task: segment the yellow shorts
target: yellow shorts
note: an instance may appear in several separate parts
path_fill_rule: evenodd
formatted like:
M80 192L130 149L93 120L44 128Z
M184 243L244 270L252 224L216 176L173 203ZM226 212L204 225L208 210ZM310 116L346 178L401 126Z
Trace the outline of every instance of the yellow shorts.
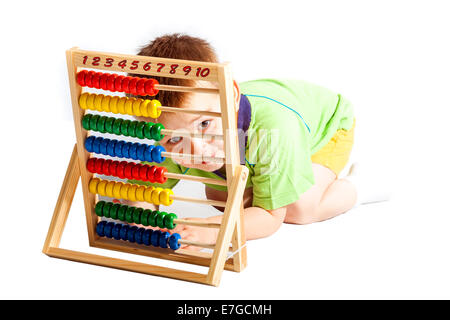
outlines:
M355 123L354 121L353 126L350 130L346 130L342 129L338 130L328 143L321 149L312 155L311 160L313 163L320 164L328 168L334 172L337 177L346 165L349 159L353 145L354 141L354 131Z

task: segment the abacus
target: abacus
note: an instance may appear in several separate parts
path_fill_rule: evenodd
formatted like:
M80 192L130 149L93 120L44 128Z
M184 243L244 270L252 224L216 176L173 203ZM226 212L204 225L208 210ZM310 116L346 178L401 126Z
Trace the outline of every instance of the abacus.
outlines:
M66 52L75 129L77 139L56 205L43 250L48 256L91 264L217 286L224 270L240 272L245 268L247 263L245 242L243 234L243 194L249 170L240 163L232 80L230 64L214 63L89 51L73 48ZM203 134L195 132L176 133L204 139L224 139L225 157L210 157L166 152L162 146L151 145L151 141L159 141L166 135L170 135L174 132L164 128L161 124L120 118L115 115L128 115L140 117L157 118L164 112L184 112L222 118L223 134ZM209 268L206 273L199 273L60 248L60 243L77 185L81 179L89 243L93 247L198 265ZM121 203L120 199L168 206L177 200L224 207L222 223L210 223L179 218L176 214L142 208ZM191 198L176 194L170 189L123 182L117 179L148 181L158 184L166 182L168 178L183 179L228 187L227 201ZM206 178L168 172L166 168L140 163L145 161L160 163L167 157L187 157L193 160L214 161L226 164L226 180ZM176 106L164 106L155 98L160 90L220 95L221 112L177 108ZM215 245L181 239L179 234L169 232L177 223L207 228L219 228ZM160 84L150 76L168 77L207 81L217 84L217 88L164 85ZM195 251L180 248L181 243L211 249L213 252ZM96 88L105 93L89 93L85 88ZM131 137L140 142L125 141L122 137ZM117 93L143 97L137 98L117 95ZM114 200L99 200L100 195ZM100 135L114 135L111 139ZM114 219L107 222L104 218Z

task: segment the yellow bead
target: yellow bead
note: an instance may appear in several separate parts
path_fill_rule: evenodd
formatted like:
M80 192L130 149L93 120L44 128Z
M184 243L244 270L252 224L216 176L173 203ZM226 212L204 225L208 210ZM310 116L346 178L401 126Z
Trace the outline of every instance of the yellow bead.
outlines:
M158 187L157 188L156 187L154 191L153 189L152 196L152 203L156 205L160 205L160 200L159 196L161 192L162 191L165 189Z
M103 94L100 94L96 95L96 96L94 100L94 106L95 110L100 111L102 111L102 103L101 103L104 96Z
M125 97L121 97L118 102L117 105L118 109L118 113L122 114L126 114L125 107L125 103L127 100L127 98Z
M89 183L89 191L94 194L98 193L97 192L97 188L98 184L100 181L100 179L96 178L92 178Z
M115 182L113 181L109 181L106 186L105 192L107 197L112 197L110 198L114 197L113 191L114 185L115 187Z
M137 201L145 201L144 196L145 188L146 190L145 186L139 186L136 190L136 197Z
M107 180L102 180L98 183L97 188L97 193L102 196L107 196L106 193L106 186L108 182Z
M144 192L144 201L149 202L147 203L152 203L152 193L155 188L152 186L146 187L146 190Z
M142 114L140 110L140 105L143 101L142 99L138 98L133 102L132 108L134 116L142 116Z
M88 109L87 105L86 101L87 103L87 98L89 97L89 93L83 93L79 98L79 104L80 108L84 109L84 110Z
M149 105L151 102L151 100L143 100L140 105L140 111L142 115L142 116L146 117L150 117L150 115L148 111Z
M123 183L121 182L116 182L113 189L113 197L119 199L121 198L121 192L120 194L121 188L123 185Z
M131 184L130 188L128 190L128 200L133 201L138 201L136 197L136 190L138 186L134 184Z
M175 193L170 189L165 189L159 194L160 201L163 205L168 206L172 204L173 203L173 199L170 198L170 195L172 195Z
M151 100L149 113L151 118L158 118L161 114L161 109L158 107L161 107L161 103L158 100L154 99L152 100Z
M110 96L107 95L103 97L102 102L102 111L106 112L110 112L110 104L111 96Z
M115 97L111 97L110 102L110 107L109 105L110 112L114 113L115 114L119 113L118 109L118 105L119 97L117 96L113 96Z
M88 96L86 100L86 104L87 108L91 110L95 110L94 104L94 100L96 96L95 94L88 94Z
M128 200L128 191L131 186L131 184L126 183L121 187L120 192L120 198L127 200Z
M125 103L125 113L129 115L134 115L133 112L133 103L134 103L136 99L134 98L128 98L126 102Z

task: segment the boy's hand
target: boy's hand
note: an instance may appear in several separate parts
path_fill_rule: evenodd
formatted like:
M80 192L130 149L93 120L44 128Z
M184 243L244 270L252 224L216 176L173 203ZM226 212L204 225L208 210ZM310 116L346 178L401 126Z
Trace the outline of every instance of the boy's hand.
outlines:
M215 244L219 229L215 228L210 228L191 226L178 224L170 233L179 233L182 240L187 240L199 242L207 244ZM181 248L184 249L199 251L203 248L195 246L189 245L182 245ZM199 221L206 221L209 219L201 218L187 218L184 220Z

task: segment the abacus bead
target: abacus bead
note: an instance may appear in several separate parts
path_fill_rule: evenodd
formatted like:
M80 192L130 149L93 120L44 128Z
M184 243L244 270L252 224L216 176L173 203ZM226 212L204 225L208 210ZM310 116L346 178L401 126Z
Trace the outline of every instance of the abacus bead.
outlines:
M152 156L152 152L154 148L154 146L152 145L146 145L146 147L144 153L144 161L151 162L153 162Z
M139 171L141 166L142 168L142 165L138 164L134 164L134 165L131 170L132 174L132 179L139 180L140 178Z
M147 173L147 177L148 181L152 182L152 183L156 182L155 177L155 173L157 169L157 167L156 166L152 166L148 169Z
M121 198L127 200L128 198L128 191L131 186L130 184L126 183L121 187L120 194L121 192Z
M96 232L100 237L104 237L105 236L104 231L105 226L107 223L106 221L102 221L98 223L96 227Z
M113 181L109 181L106 186L105 190L106 196L112 198L114 197L113 191L114 185L115 187L115 182Z
M125 242L128 238L128 230L131 228L127 225L122 225L122 227L120 231L120 236L121 240L125 240Z
M118 113L122 114L126 114L125 108L125 104L127 100L127 98L126 97L123 97L119 98L119 99L117 103L117 107Z
M142 115L142 116L146 117L150 117L150 114L148 112L149 105L151 101L149 100L143 100L140 105L140 111Z
M129 156L131 159L138 160L137 153L137 147L140 145L137 143L132 143L130 146L129 152Z
M144 193L146 189L146 187L144 186L138 186L136 190L136 197L137 201L141 201L141 202L145 201L144 194Z
M86 101L86 105L88 109L92 110L96 110L94 106L94 101L96 97L96 95L94 94L88 94Z
M86 138L84 145L87 152L91 152L95 151L93 149L93 143L95 139L95 137L93 136L88 136L90 137Z
M136 134L137 138L142 139L144 139L144 134L143 130L146 123L143 121L141 121L137 123L136 128Z
M133 214L135 210L135 208L131 206L129 206L126 211L125 216L125 220L130 223L133 223Z
M92 85L92 87L99 89L100 89L99 78L100 80L100 73L96 72L92 75L92 81L91 79Z
M146 209L142 212L141 217L141 224L145 226L148 226L149 225L148 220L149 215L152 211L148 209Z
M91 131L92 130L97 131L97 125L98 119L101 117L98 115L94 115L90 117L89 126Z
M115 224L116 223L110 222L106 224L104 228L104 235L109 238L112 238L112 230L115 225Z
M129 228L127 235L128 241L133 243L134 241L135 243L135 234L138 229L138 228L139 227L133 226Z
M160 201L163 205L168 206L172 205L174 201L170 196L175 194L174 193L171 189L164 189L160 194Z
M106 82L107 90L114 92L115 90L116 92L115 87L115 83L116 75L114 74L109 74L107 78L107 84Z
M108 155L107 149L108 151L108 145L110 141L109 139L102 139L102 141L100 143L100 150L99 150L101 154L106 155Z
M172 229L175 228L176 224L173 223L174 220L177 219L177 215L173 213L170 213L164 217L164 227L168 229Z
M138 98L134 100L133 103L132 107L133 113L136 116L142 116L143 114L141 112L140 108L140 104L141 104L143 100L139 98Z
M161 181L163 177L162 176L162 168L165 168L163 167L156 167L156 169L154 171L154 175L153 175L155 182L162 183L159 181Z
M128 98L125 103L124 108L125 106L125 113L129 115L134 115L133 112L133 104L136 99L134 98Z
M102 73L99 78L99 84L100 88L104 90L108 90L107 87L107 80L108 74L104 73Z
M95 110L99 111L103 111L102 106L102 100L104 96L103 94L97 94L96 96L95 94L94 102L94 106Z
M141 165L139 168L139 180L146 181L147 181L147 173L149 166L147 165Z
M88 98L90 94L86 92L82 94L81 94L79 98L79 104L80 108L85 109L83 110L89 109L87 105L87 98Z
M104 206L106 202L104 201L101 201L97 202L97 203L95 207L95 211L96 215L101 217L102 215L103 217L103 211L102 213L103 207Z
M97 188L98 184L100 181L100 179L96 178L92 178L89 183L89 191L94 194L98 193L97 192Z
M118 141L115 146L114 151L116 157L121 157L125 156L123 154L123 150L125 143L124 141Z
M87 73L87 71L85 70L83 70L77 73L77 83L81 86L86 86L85 80L85 76Z
M168 248L168 240L170 236L171 235L167 232L162 232L159 236L159 246L162 248Z
M168 171L169 170L165 167L161 167L160 172L160 178L159 183L164 184L166 181L167 183L168 178L167 178L166 174Z
M114 83L115 91L121 92L123 91L122 88L122 81L125 77L121 75L120 75L115 78Z
M150 106L149 114L150 114L152 118L158 118L161 114L161 108L160 110L161 105L160 101L159 101L155 99L151 101Z
M129 136L134 137L136 137L136 126L138 122L136 121L131 121L128 127L128 132Z
M148 246L150 245L151 237L153 230L149 229L146 229L143 234L142 239L143 243Z
M120 127L120 133L125 136L128 136L129 135L128 131L128 127L129 127L131 121L129 120L123 120Z
M138 186L133 184L132 184L129 189L128 192L128 200L133 201L137 201L136 194L136 190Z
M104 139L100 137L95 137L93 141L93 152L98 154L102 153L100 151L101 143L102 143Z
M82 123L82 127L86 130L90 130L90 120L92 116L91 114L87 114L83 116Z
M89 72L85 74L85 85L91 88L93 87L92 82L92 76L96 73L93 71L89 71Z
M148 219L148 224L153 227L154 227L158 226L156 224L156 218L158 215L159 211L153 211L149 214Z
M113 124L113 133L117 135L121 135L121 125L123 121L124 120L120 118L116 118Z
M132 218L134 223L139 224L141 223L141 215L143 211L143 209L141 208L136 208L133 213L133 214Z
M128 162L124 168L124 170L125 178L129 179L133 179L132 173L132 169L135 165L134 163L130 162L129 164Z
M102 159L98 158L95 161L95 173L102 174L102 166L105 160L106 159Z
M135 233L135 240L137 244L142 244L143 242L143 234L145 230L144 228L138 228Z
M125 143L124 144L124 145L122 149L122 153L124 158L131 158L130 153L130 148L132 144L133 143L127 142Z
M107 180L102 180L98 183L97 188L97 193L102 196L106 196L106 186L108 182ZM104 207L103 209L105 209ZM106 204L105 205L106 207Z
M164 217L169 213L165 212L159 212L159 213L156 218L156 223L159 228L165 228L164 221Z
M165 128L164 127L161 123L157 123L153 125L151 129L151 135L153 140L158 141L162 140L164 136L164 135L161 134L161 130Z
M115 114L119 113L118 106L118 102L120 98L121 97L116 96L112 96L110 100L110 106L109 104L110 112L111 112Z
M112 202L106 202L104 206L103 207L102 212L104 217L109 218L110 218L110 210L113 204Z
M137 148L137 158L138 160L145 161L145 155L146 145L144 144L139 144Z
M110 218L115 219L117 219L118 213L119 207L120 209L120 204L116 204L118 203L115 204L114 203L110 209Z
M162 232L158 230L154 230L151 236L151 242L152 246L158 247L159 245L159 238L161 233Z
M107 154L111 156L115 156L116 152L115 154L115 149L116 145L118 142L118 140L112 139L114 140L110 140L107 146Z
M122 226L121 224L117 224L113 227L112 232L112 236L115 240L119 240L121 239L120 237L120 233Z
M177 233L173 233L169 238L168 244L172 250L176 250L180 248L181 244L180 246L179 240L181 239L181 236Z
M163 157L162 158L161 153L166 151L165 150L162 146L155 146L155 147L152 151L152 158L154 162L159 163L163 162L165 159L165 157Z
M146 95L145 88L145 84L147 81L147 79L146 78L142 78L138 80L136 86L137 90L137 94L141 96L145 96Z
M120 205L120 206L119 210L118 208L117 219L122 221L126 221L126 213L128 206L124 205Z
M101 118L100 116L97 122L97 131L101 132L102 133L106 133L105 126L106 117L101 116Z
M115 176L117 176L117 167L119 163L118 161L112 161L110 164L109 169L110 175ZM119 183L115 186L119 186L120 189L120 185Z
M118 177L121 179L125 179L126 177L125 172L125 168L127 164L127 162L123 161L118 163L116 171Z
M114 132L113 129L113 125L115 121L115 118L111 117L108 117L105 122L105 131L108 133L112 134Z
M133 95L137 95L137 82L139 79L140 78L133 77L132 78L129 83L129 92Z
M158 81L155 79L147 79L146 83L144 84L144 88L147 95L151 96L155 96L158 92L158 89L154 88L156 87L154 86L158 84Z
M91 158L89 159L88 160L86 166L88 171L92 173L96 173L95 167L96 159L97 158Z
M151 133L151 129L154 124L149 122L147 122L147 124L146 122L143 130L144 136L144 137L148 139L153 139Z
M154 189L154 187L153 186L149 186L145 188L144 195L144 201L149 202L147 203L152 203L151 201L152 197L153 196L151 196Z
M102 171L104 175L111 175L110 172L110 165L112 161L108 159L109 160L105 160L102 166Z
M163 189L158 187L157 188L156 187L154 191L153 189L152 196L152 203L156 205L160 205L160 201L159 196L161 192L162 190L163 192Z

